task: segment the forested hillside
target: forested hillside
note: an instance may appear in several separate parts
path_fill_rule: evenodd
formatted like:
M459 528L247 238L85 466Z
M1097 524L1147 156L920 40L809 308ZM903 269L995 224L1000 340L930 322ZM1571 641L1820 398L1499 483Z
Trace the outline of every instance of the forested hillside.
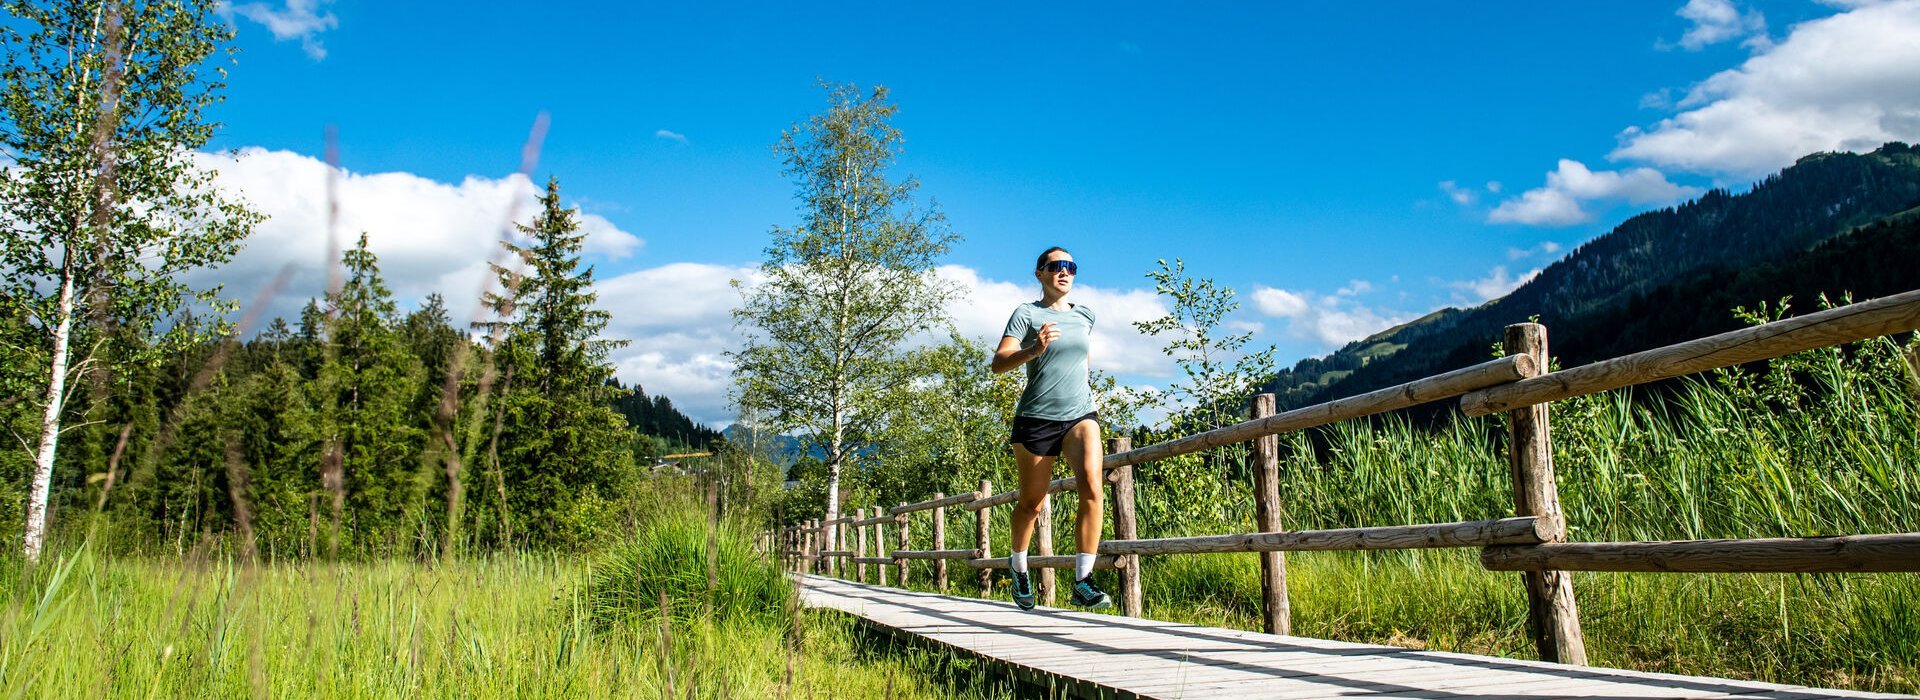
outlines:
M1866 154L1826 153L1811 155L1738 196L1719 189L1680 206L1641 214L1582 246L1506 296L1472 309L1446 309L1351 344L1328 356L1303 360L1265 385L1279 395L1282 410L1385 387L1485 360L1502 327L1536 317L1549 328L1552 351L1566 367L1740 327L1729 309L1792 296L1796 310L1813 309L1817 296L1867 298L1920 287L1920 249L1912 244L1918 222L1910 211L1920 206L1920 148L1894 142Z

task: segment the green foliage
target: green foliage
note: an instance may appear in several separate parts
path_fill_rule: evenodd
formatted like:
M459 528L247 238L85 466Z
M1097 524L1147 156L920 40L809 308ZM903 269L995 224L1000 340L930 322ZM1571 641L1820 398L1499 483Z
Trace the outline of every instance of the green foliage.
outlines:
M364 233L355 247L344 252L345 283L328 297L330 353L321 366L317 382L317 404L321 407L323 454L336 454L348 507L342 528L346 546L378 544L391 551L409 531L407 517L420 511L427 484L416 468L426 439L423 427L412 410L422 389L420 362L408 351L392 297L377 270L377 259L368 249Z
M740 350L728 354L735 363L736 404L776 434L798 433L823 451L827 473L826 514L838 513L842 465L861 451L856 426L872 424L882 391L909 379L913 373L900 362L900 345L915 335L943 325L945 303L955 292L934 275L935 263L958 240L935 205L919 208L913 198L916 180L890 181L888 171L900 149L901 134L890 122L898 107L887 102L887 89L878 86L865 96L853 85L828 85L828 110L784 131L775 147L796 185L802 222L796 228L775 227L754 285L733 281L746 297L733 318L747 335Z
M1183 260L1170 263L1160 259L1158 269L1147 273L1159 294L1169 299L1172 308L1166 316L1134 324L1143 334L1168 337L1161 351L1173 359L1186 377L1150 399L1169 414L1164 429L1138 431L1136 446L1178 438L1246 420L1248 403L1260 383L1274 372L1273 347L1248 354L1243 351L1253 333L1222 334L1221 324L1238 306L1233 289L1220 286L1210 278L1195 278L1186 271ZM1238 522L1251 498L1251 475L1244 462L1249 452L1245 444L1237 444L1166 460L1140 477L1144 486L1166 485L1155 499L1143 499L1139 508L1155 526L1176 530L1223 528Z
M40 549L63 426L95 406L68 406L66 383L85 374L98 401L120 372L147 365L200 339L201 324L163 321L195 299L221 310L217 289L192 291L181 278L189 271L223 263L234 254L260 216L221 194L191 154L209 140L215 126L203 112L219 101L225 72L205 64L222 52L233 30L215 17L215 1L107 3L88 1L49 4L12 0L3 3L9 20L0 26L0 147L11 163L0 171L0 209L8 213L0 234L0 316L18 320L0 328L6 346L0 387L39 397L42 419L24 434L36 434L24 542L29 557Z
M875 447L870 466L862 471L862 492L850 500L859 505L886 505L929 499L935 492L954 494L973 491L982 478L1005 484L1014 483L1012 457L1006 446L1008 430L1020 392L1020 381L1014 373L993 374L986 360L992 352L983 344L952 334L945 343L908 351L902 362L916 371L917 378L886 388L879 397L880 415L868 441Z

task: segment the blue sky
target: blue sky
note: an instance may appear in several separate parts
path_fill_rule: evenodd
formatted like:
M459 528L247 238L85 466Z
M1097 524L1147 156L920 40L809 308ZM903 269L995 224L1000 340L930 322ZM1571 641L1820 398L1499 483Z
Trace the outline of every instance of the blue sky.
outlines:
M240 48L213 149L245 149L238 162L212 157L225 182L275 217L248 255L215 276L239 290L325 234L314 221L325 126L338 129L347 226L366 229L404 297L441 288L459 310L478 280L478 262L525 185L511 175L536 114L551 116L535 179L557 176L596 234L593 258L616 333L636 340L617 360L623 378L668 395L702 420L723 424L729 280L757 262L769 228L797 221L791 186L769 148L783 128L824 106L816 79L890 87L907 144L895 173L916 176L964 237L943 273L970 290L954 317L965 334L988 338L1029 287L1028 260L1048 244L1072 248L1107 329L1095 358L1132 385L1159 386L1171 375L1154 342L1128 333L1123 321L1159 311L1143 276L1158 258L1184 258L1190 269L1239 289L1245 307L1235 320L1289 363L1442 306L1479 304L1630 215L1724 185L1735 190L1813 150L1868 148L1887 138L1920 139L1920 8L1906 2L1339 3L1145 4L874 3L495 5L299 0L232 6ZM307 288L325 276L305 261Z

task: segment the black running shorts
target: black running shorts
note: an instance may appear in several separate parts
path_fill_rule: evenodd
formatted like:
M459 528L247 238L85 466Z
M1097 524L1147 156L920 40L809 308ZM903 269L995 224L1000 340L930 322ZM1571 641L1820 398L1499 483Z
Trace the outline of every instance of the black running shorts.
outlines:
M1056 457L1061 454L1065 435L1073 427L1083 421L1098 421L1097 411L1070 420L1050 420L1032 417L1016 416L1013 423L1011 441L1025 447L1028 452L1039 456Z

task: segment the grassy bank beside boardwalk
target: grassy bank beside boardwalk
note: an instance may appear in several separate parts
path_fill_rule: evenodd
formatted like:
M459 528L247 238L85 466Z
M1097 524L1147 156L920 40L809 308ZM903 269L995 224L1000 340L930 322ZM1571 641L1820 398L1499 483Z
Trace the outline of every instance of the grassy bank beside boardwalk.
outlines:
M710 608L702 600L671 594L665 615L656 604L611 615L594 607L595 562L571 557L526 554L448 563L395 562L248 567L223 560L119 559L70 551L32 572L8 563L0 590L0 696L11 698L628 698L899 698L1012 697L1012 690L942 656L895 649L863 633L843 616L795 612L782 606L761 614L736 615Z

